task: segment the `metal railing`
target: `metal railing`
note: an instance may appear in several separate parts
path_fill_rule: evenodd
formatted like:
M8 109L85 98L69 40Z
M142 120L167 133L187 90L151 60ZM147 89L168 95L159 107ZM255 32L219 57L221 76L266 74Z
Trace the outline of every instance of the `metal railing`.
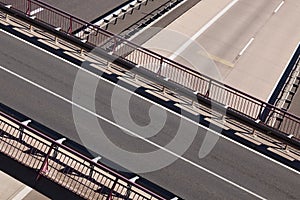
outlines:
M138 67L154 73L158 76L167 78L170 81L183 86L195 92L199 96L209 99L209 100L225 106L230 109L252 120L258 121L268 127L281 132L284 135L294 139L300 140L300 118L283 110L279 109L272 105L262 101L243 92L222 83L169 59L149 50L134 44L118 36L103 30L99 27L84 21L42 2L37 0L0 0L0 5L2 4L25 14L29 17L68 35L81 40L82 42L90 44L95 47L100 48L109 54L117 57L132 63ZM42 8L42 11L36 13L35 10ZM278 123L283 120L286 123Z
M62 144L65 139L55 140L36 130L0 111L0 152L5 154L20 163L28 167L37 171L36 182L42 176L49 179L85 199L123 199L146 200L163 200L164 198L146 189L96 161L89 158Z

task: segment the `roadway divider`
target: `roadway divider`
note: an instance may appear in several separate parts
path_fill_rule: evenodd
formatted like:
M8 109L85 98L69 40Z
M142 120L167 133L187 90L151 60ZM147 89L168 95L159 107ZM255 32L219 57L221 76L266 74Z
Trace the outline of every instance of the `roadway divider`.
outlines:
M64 145L66 138L62 138L55 140L44 134L29 126L30 120L22 122L0 111L0 152L4 154L25 166L36 171L36 183L43 177L46 178L78 195L84 199L128 199L151 200L163 200L167 199L143 187L135 182L140 178L137 176L129 179L112 170L106 166L98 162L101 157L91 159ZM175 197L170 198L180 198Z
M108 60L122 67L130 69L132 72L149 79L170 89L193 99L196 93L198 99L202 104L206 102L211 105L213 109L226 106L227 110L227 114L232 116L241 121L253 125L255 129L261 130L279 139L284 142L294 146L300 149L300 118L294 115L249 95L180 64L176 62L135 44L118 36L103 30L99 27L84 21L37 0L18 0L14 1L4 0L0 0L0 9L6 13L48 32L73 44L84 50L96 52L99 56ZM78 35L73 34L78 29L82 30L83 28L88 31ZM42 11L30 16L32 9L42 9ZM277 124L281 121L285 123Z

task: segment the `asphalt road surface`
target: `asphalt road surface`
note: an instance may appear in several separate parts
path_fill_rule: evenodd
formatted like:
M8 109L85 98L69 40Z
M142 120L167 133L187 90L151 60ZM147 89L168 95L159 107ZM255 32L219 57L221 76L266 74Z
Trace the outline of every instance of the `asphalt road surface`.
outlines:
M78 17L85 20L90 22L91 21L119 6L128 1L129 0L84 0L86 1L78 0L67 1L63 0L41 0L44 2L62 10Z
M220 74L223 82L244 92L265 101L267 101L291 56L300 39L300 14L299 10L300 6L300 1L286 1L282 4L283 0L254 0L250 1L244 0L212 0L210 1L200 1L196 6L169 25L166 29L187 37L194 41L209 53L207 57L211 59L216 63L216 67ZM148 41L145 47L152 47L155 51L159 47L163 49L174 46L174 52L181 55L174 59L187 65L192 65L179 58L181 57L185 58L189 56L197 63L197 58L201 57L191 44L183 48L184 44L180 39L167 40L172 38L168 32L164 30L161 34L157 34L153 39ZM199 65L200 71L205 74L210 75ZM227 9L228 5L234 5Z
M168 166L151 172L141 173L142 176L176 194L186 199L253 199L257 198L280 199L296 199L300 196L299 185L299 173L290 170L233 142L221 137L210 153L205 158L199 158L199 150L206 134L216 137L215 133L208 131L204 128L169 111L165 111L160 107L137 96L132 96L129 102L130 113L134 122L142 127L150 124L149 109L152 116L160 120L162 116L166 115L166 121L157 135L144 135L149 132L135 132L136 128L125 123L121 124L122 127L147 137L143 140L124 133L121 129L112 124L114 122L113 113L118 113L118 119L128 116L123 108L127 106L125 102L128 92L119 88L119 93L123 94L117 98L112 98L115 86L90 74L82 73L87 77L86 84L91 80L99 81L95 93L95 100L83 84L73 90L79 94L75 101L83 100L95 102L95 112L86 112L73 103L74 108L87 118L98 116L97 120L108 138L117 146L128 151L142 154L135 159L129 158L125 163L126 167L140 169L146 168L173 156L179 152L177 148L191 140L192 143L185 153ZM10 36L0 31L0 69L0 102L22 113L71 139L96 151L103 151L102 144L98 137L99 130L91 125L90 120L77 122L75 127L72 110L72 94L74 83L78 68ZM175 135L185 134L184 138L179 139L180 144L169 148L169 152L162 148L160 159L152 158L145 160L141 158L148 152L159 149L159 146L164 146L174 139ZM93 106L87 103L81 106L89 110L93 110ZM179 122L185 125L185 129L179 133ZM118 159L123 162L124 158L112 158L114 162L120 163ZM197 130L195 137L190 138L196 128ZM155 126L147 130L155 130ZM87 88L93 88L92 83ZM77 130L81 130L79 136Z

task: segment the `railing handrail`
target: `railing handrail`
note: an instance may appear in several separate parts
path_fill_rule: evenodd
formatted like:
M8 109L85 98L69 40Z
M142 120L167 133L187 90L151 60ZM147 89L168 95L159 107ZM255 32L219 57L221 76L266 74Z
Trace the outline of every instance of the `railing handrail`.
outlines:
M93 24L92 24L74 16L67 12L61 10L57 8L46 3L42 2L39 0L30 0L37 2L54 10L62 13L87 25L87 26L91 26L96 28L100 30L102 32L110 36L115 37L126 43L131 45L150 54L154 55L167 61L170 63L174 64L174 67L179 68L186 71L186 72L190 72L196 75L201 78L203 77L212 81L220 85L223 85L225 88L241 94L246 97L253 100L265 105L268 107L273 108L290 116L297 119L298 120L300 120L300 117L293 114L285 111L278 108L273 105L263 101L240 90L226 84L222 83L222 82L210 77L195 70L187 67L182 64L175 61L169 58L163 56L155 52L143 47L136 44L126 39L125 39L118 35L110 32L106 30L99 28L101 27ZM300 48L300 44L299 42L299 46Z
M213 83L221 86L221 88L225 90L243 98L249 101L254 102L265 108L270 109L274 112L278 113L289 119L294 121L295 123L300 124L300 117L286 111L278 108L273 105L263 101L262 100L248 94L230 86L212 78L206 75L202 74L197 71L187 67L183 65L152 51L145 48L137 45L132 42L125 39L117 35L102 29L98 26L92 24L76 17L66 12L60 10L50 5L39 0L30 0L30 2L35 2L60 14L61 13L66 16L73 20L75 20L80 23L82 27L90 27L94 28L102 34L106 36L110 37L109 40L114 39L114 38L120 40L121 44L125 43L136 49L149 56L156 57L156 59L160 59L161 61L171 65L173 68L181 70L198 78L205 79ZM79 38L73 35L71 37ZM300 49L300 43L298 47ZM96 44L91 44L94 45ZM126 58L121 58L124 59Z
M104 165L100 163L92 161L92 159L91 159L86 156L67 146L63 144L57 142L57 141L43 133L29 126L27 126L23 124L18 120L7 114L2 111L0 111L0 115L18 125L25 128L29 131L51 143L68 151L76 156L97 167L111 174L117 178L118 178L135 187L158 199L166 199L138 184L129 180L129 179L120 174Z

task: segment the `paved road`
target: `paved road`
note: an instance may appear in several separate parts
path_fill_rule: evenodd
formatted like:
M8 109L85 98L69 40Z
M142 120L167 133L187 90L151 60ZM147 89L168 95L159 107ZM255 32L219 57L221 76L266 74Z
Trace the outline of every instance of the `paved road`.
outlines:
M169 25L166 29L172 30L193 39L207 51L215 62L224 82L230 85L265 101L267 101L293 51L300 41L300 15L299 11L300 5L300 1L286 1L275 14L276 9L281 4L282 0L255 0L251 1L243 0L212 0L210 1L201 1L196 6ZM178 43L178 48L174 48L174 52L178 50L183 43L179 40L171 42L165 34L158 35L144 46L154 48L169 46L176 46ZM181 56L195 55L192 59L200 58L203 55L196 55L195 50L190 46L180 53ZM220 14L231 2L235 3L231 8ZM207 72L200 67L202 74ZM174 60L183 61L177 57ZM242 51L243 53L239 56Z
M60 9L87 21L92 21L100 16L104 15L104 14L128 1L129 0L113 0L109 1L105 0L90 0L86 1L78 0L67 1L63 0L64 1L58 0L42 0L42 1Z
M78 0L74 1L42 0L45 2L66 12L92 23L97 23L100 19L104 15L108 13L115 8L120 6L125 3L129 3L131 0L115 0L111 1L103 0L97 0L82 1ZM149 1L145 6L143 3L139 10L136 8L132 14L127 14L124 19L118 19L116 24L112 21L107 28L107 30L113 33L118 34L136 23L152 12L157 9L164 4L168 2L168 0L157 0L153 1ZM189 2L184 4L188 4L187 6L192 3L200 0L191 0L194 2ZM106 25L101 28L106 29Z
M210 198L229 199L251 199L261 197L273 199L296 199L300 196L299 185L299 174L291 171L224 138L220 138L210 154L204 158L200 159L198 153L207 130L170 112L166 112L167 120L160 132L156 135L147 139L158 145L164 146L173 139L179 128L178 125L180 120L187 126L183 133L187 135L179 143L187 143L194 129L198 128L197 135L193 138L193 142L183 156L167 167L152 172L142 173L144 177L186 199L206 199ZM4 67L0 70L0 102L32 118L79 143L82 143L77 133L74 123L71 104L65 101L72 99L72 93L75 77L78 71L75 67L51 56L41 51L0 32L0 66ZM127 112L123 110L127 92L122 90L123 94L117 100L118 104L111 104L111 97L114 86L100 79L96 91L95 107L97 114L109 120L113 120L112 111L118 112L120 118L125 117ZM111 141L126 150L139 153L152 151L156 148L146 142L123 133L120 129L98 118L101 126ZM132 118L137 124L144 126L150 123L148 110L153 104L134 95L130 101ZM85 145L94 150L103 150L100 146L101 141L97 137L99 130L90 126L90 121L85 121L76 124L90 140L85 141ZM126 167L146 167L156 164L150 159L146 160L130 159ZM76 90L82 99L90 100L91 96L84 87L80 87ZM12 71L38 84L40 88L21 79L15 75L4 71L4 68ZM164 115L161 108L155 106L150 110L158 112L150 112L158 119L157 113ZM40 87L46 88L65 98L65 100L46 91ZM91 75L85 74L89 80L96 78ZM86 117L91 117L91 113L83 112ZM161 156L170 155L164 151ZM90 109L91 105L84 105ZM157 128L152 126L151 130ZM113 160L119 163L118 159Z

